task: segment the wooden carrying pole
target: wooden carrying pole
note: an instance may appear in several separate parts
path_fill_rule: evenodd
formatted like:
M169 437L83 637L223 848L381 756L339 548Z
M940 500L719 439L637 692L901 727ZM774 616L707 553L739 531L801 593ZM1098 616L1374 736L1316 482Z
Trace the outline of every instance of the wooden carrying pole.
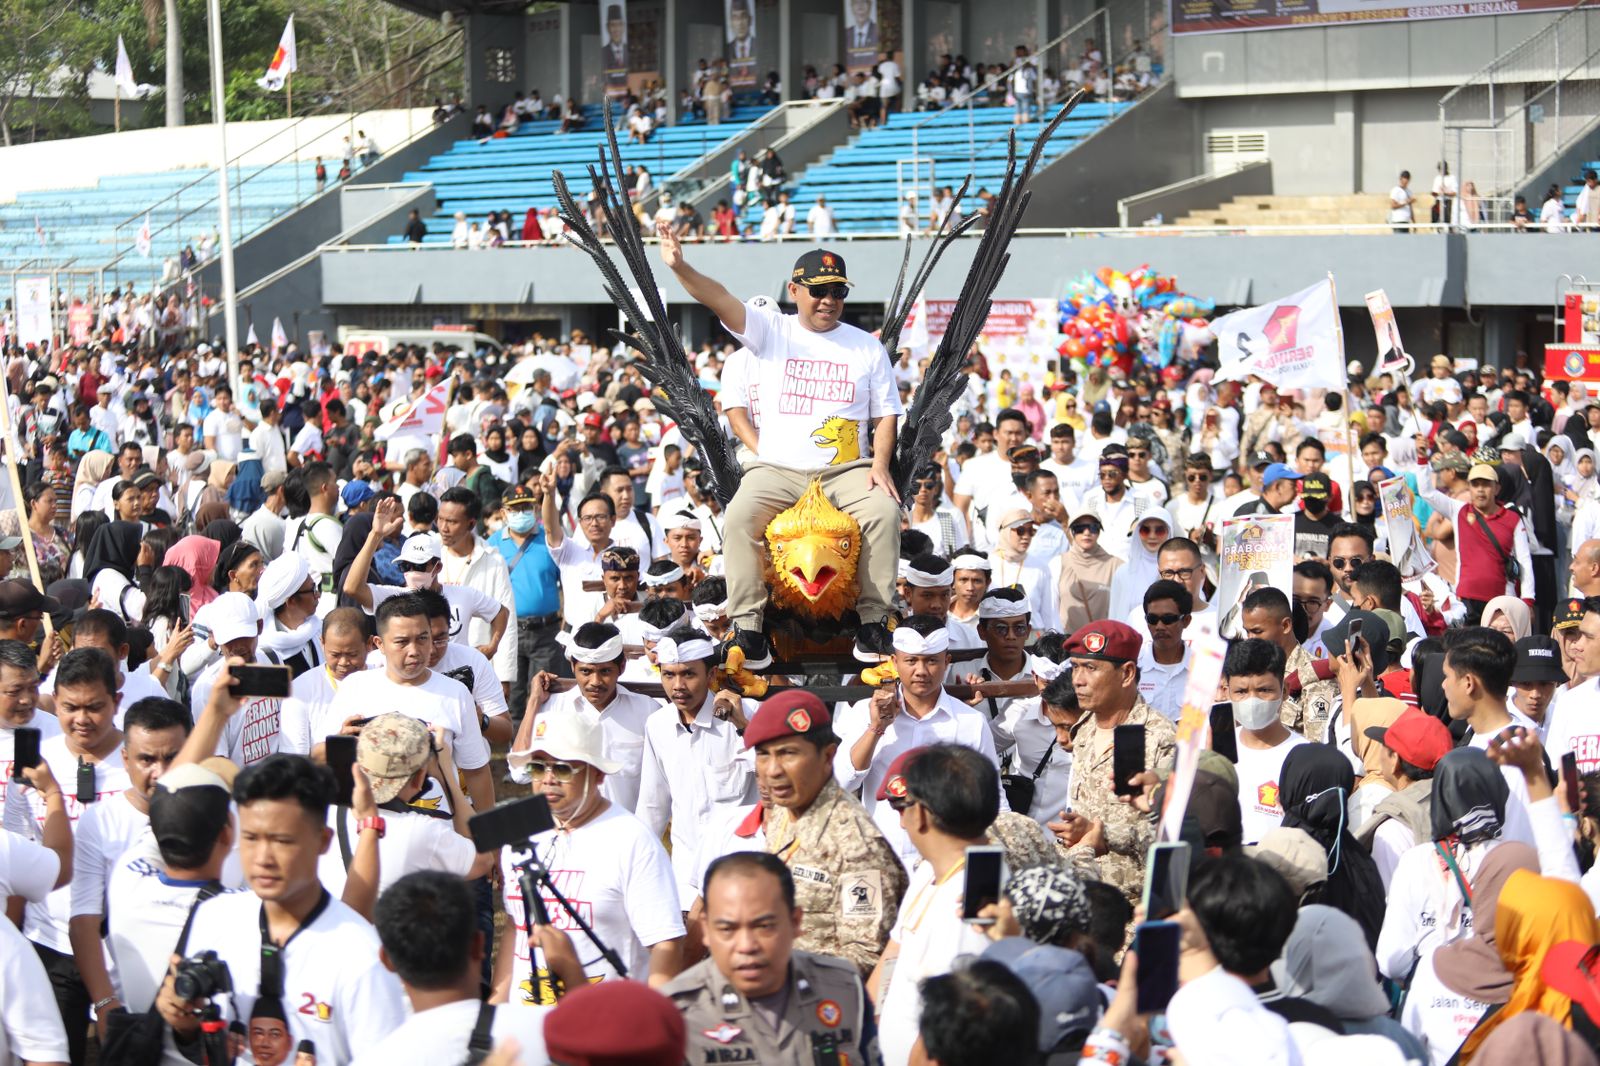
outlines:
M18 466L18 441L10 415L8 388L4 375L0 375L0 434L4 443L4 461L14 502L14 510L19 517L22 543L32 581L43 595L45 591L30 527L28 523L28 510L24 499L22 482ZM50 636L50 622L47 615L45 621L45 638Z

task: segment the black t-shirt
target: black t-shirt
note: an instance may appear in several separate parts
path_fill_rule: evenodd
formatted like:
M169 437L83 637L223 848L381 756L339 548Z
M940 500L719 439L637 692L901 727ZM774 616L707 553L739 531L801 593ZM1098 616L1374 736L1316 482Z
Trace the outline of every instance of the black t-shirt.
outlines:
M1326 559L1331 538L1331 533L1337 524L1327 512L1322 519L1313 518L1303 510L1295 514L1294 557L1297 561L1309 555Z

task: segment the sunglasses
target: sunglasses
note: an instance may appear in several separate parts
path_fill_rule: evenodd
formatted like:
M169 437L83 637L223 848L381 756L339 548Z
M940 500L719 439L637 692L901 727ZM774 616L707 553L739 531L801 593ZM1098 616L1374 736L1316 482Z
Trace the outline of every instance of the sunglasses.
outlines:
M843 284L833 284L829 285L810 285L805 287L813 299L820 300L832 297L843 301L848 297L849 287Z
M1127 453L1130 459L1133 458L1148 458L1151 453L1146 450L1134 450L1130 449Z
M1031 524L1022 526L1011 527L1013 532L1020 537L1031 537L1035 535L1037 530L1036 525Z
M1185 476L1186 482L1193 483L1208 483L1211 476L1203 474L1191 474Z
M1161 625L1168 626L1173 625L1180 621L1183 616L1179 614L1175 613L1158 614L1146 612L1144 616L1148 626Z
M1101 525L1094 523L1082 523L1070 526L1070 531L1075 535L1081 535L1091 533L1098 534L1101 530Z
M404 561L398 561L396 565L399 571L403 573L418 572L428 571L434 565L434 561L423 563L415 563Z
M987 630L1001 637L1012 636L1026 637L1030 630L1030 624L1026 622L1013 623L1009 624L993 622L987 622Z
M908 796L902 797L888 797L887 802L891 809L897 813L901 813L918 802L915 798Z
M548 773L552 775L558 783L565 783L571 781L577 774L579 768L572 764L564 762L548 762L541 760L532 760L527 765L533 779L537 780L541 779Z
M1368 561L1365 557L1358 556L1354 557L1332 557L1328 561L1332 568L1341 570L1346 569L1352 569L1361 565Z

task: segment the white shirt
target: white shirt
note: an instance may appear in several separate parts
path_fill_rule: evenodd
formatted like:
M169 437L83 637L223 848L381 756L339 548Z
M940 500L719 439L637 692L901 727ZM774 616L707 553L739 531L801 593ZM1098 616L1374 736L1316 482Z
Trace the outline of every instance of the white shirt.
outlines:
M452 819L423 813L381 810L386 829L379 843L380 894L407 873L422 870L433 870L465 877L470 871L477 854L472 841L456 832ZM337 834L318 860L318 878L335 899L341 897L345 888L347 869ZM357 820L349 807L329 806L329 827L337 831L338 819L345 818L347 838L353 851L357 840Z
M240 709L228 718L218 741L217 753L242 767L258 762L280 750L280 721L283 700L277 698L261 697L242 697ZM191 695L191 709L196 721L208 703L211 690L225 663L220 656L203 669L194 683ZM258 651L255 660L257 664L271 665L271 661Z
M1420 958L1400 1018L1401 1024L1422 1041L1426 1048L1431 1066L1446 1066L1487 1009L1488 1005L1459 994L1442 984L1433 965L1433 952L1429 951Z
M318 1066L346 1066L358 1051L373 1046L406 1020L406 1003L398 978L379 961L379 940L371 925L355 911L333 897L309 925L303 926L280 952L285 1010L292 1046L303 1039L315 1042ZM231 972L234 992L218 998L225 1015L249 1023L260 980L262 902L248 891L219 895L197 907L188 946L190 954L209 949L215 950ZM238 1062L254 1064L247 1045Z
M1181 712L1190 663L1192 644L1184 642L1182 659L1177 664L1160 664L1154 658L1153 645L1145 632L1137 663L1140 671L1138 686L1140 697L1154 709L1175 723ZM1143 608L1138 611L1142 623Z
M831 236L836 231L832 209L825 204L817 203L809 209L806 220L808 229L813 236Z
M1587 679L1574 689L1558 688L1559 699L1546 710L1548 730L1545 746L1552 764L1559 764L1561 757L1570 751L1576 754L1580 775L1600 769L1600 696L1600 677Z
M1055 819L1069 804L1070 776L1073 755L1059 747L1054 726L1044 714L1039 696L1012 699L990 724L998 754L1011 760L1009 773L1034 779L1034 799L1027 814L1042 824ZM1035 773L1048 750L1049 758L1036 778Z
M149 815L135 807L128 791L107 800L88 805L77 823L74 833L73 871L70 896L70 917L105 914L109 879L120 857L145 834L149 824Z
M502 604L492 596L468 585L442 584L435 588L447 601L450 607L449 636L452 642L470 644L468 622L473 619L492 621L497 616ZM370 585L374 612L387 598L410 591L403 586ZM514 625L508 625L506 639L512 640L513 653L515 648Z
M613 805L590 821L569 832L551 829L533 841L556 886L627 967L630 979L645 981L649 972L649 947L684 935L685 929L672 865L658 837L635 816ZM537 1004L540 991L534 972L544 977L543 954L530 954L524 901L515 861L527 853L507 847L502 855L503 897L506 913L516 930L511 979L511 1005ZM543 897L553 926L570 932L575 952L591 982L619 977L552 896Z
M1238 752L1237 771L1244 844L1257 843L1266 833L1280 825L1283 815L1279 791L1279 780L1283 764L1292 749L1308 742L1303 736L1292 731L1285 740L1268 750L1248 747L1236 726L1236 744Z
M879 1017L879 1044L885 1066L905 1066L918 1036L921 1006L920 981L949 972L958 956L982 954L989 942L980 928L961 921L960 913L965 880L956 870L946 874L943 882L936 882L931 864L921 860L913 871L890 940L899 945L899 953L887 989L883 991Z
M670 821L672 860L681 895L687 887L703 829L709 825L717 809L750 803L756 799L753 759L744 757L743 739L729 722L713 715L713 697L709 693L690 726L684 726L677 709L669 703L647 718L637 814L653 835L659 837Z
M48 976L38 956L20 932L9 921L0 923L0 988L0 1062L67 1062L69 1055L65 1031Z
M359 1051L352 1066L462 1066L466 1059L468 1042L477 1023L480 1007L479 1000L470 998L412 1013L399 1027L372 1046ZM508 1038L515 1038L520 1048L520 1059L526 1063L542 1063L547 1059L542 1028L549 1008L501 1004L495 1010L491 1030L494 1045L498 1046Z
M28 903L22 931L31 941L65 954L72 954L68 933L68 922L71 912L72 886L68 884L52 891L44 903ZM46 809L37 791L14 780L6 786L3 822L4 829L33 841L41 841ZM76 789L78 758L67 749L65 737L59 735L40 742L41 757L61 787L67 816L75 831L86 806L77 799ZM124 767L120 745L98 763L90 763L94 770L96 802L107 802L132 785Z
M292 681L290 697L281 702L279 751L289 753L309 755L314 746L338 731L342 722L333 720L329 712L337 685L325 665L305 672Z
M1390 190L1389 199L1391 204L1398 203L1403 206L1390 208L1387 219L1392 223L1407 223L1412 221L1412 203L1414 198L1407 187L1397 185Z
M602 710L593 707L577 687L552 695L540 709L540 714L555 709L572 710L598 721L602 730L603 755L608 759L621 764L621 771L606 775L601 792L615 804L631 812L638 808L648 720L662 709L659 701L632 691L618 684L613 700Z
M284 438L282 431L278 426L263 421L250 431L249 438L251 447L262 464L263 473L279 472L286 473L288 468Z
M489 644L498 606L504 605L508 612L508 622L492 660L496 676L503 682L514 682L517 678L518 633L514 595L506 562L497 549L491 549L482 538L474 535L472 551L461 557L445 547L442 552L442 568L438 579L444 589L459 587L474 589L496 602L497 610L487 616L476 614L458 635L452 631L452 638L473 647Z
M370 669L350 674L339 686L328 711L330 719L336 723L352 716L369 716L385 713L402 713L430 725L440 725L451 739L453 764L460 770L473 770L488 765L490 753L481 731L475 706L468 691L458 682L433 671L419 684L404 684L390 680L385 670Z
M9 896L16 895L32 902L43 902L55 888L55 883L60 873L60 861L55 852L14 832L0 832L0 895Z
M825 333L814 333L801 326L798 316L782 315L768 300L746 303L744 333L733 335L751 351L751 386L758 384L762 403L759 460L789 469L814 470L852 462L870 456L870 419L903 413L892 369L879 342L860 328L842 323Z
M236 411L225 412L215 409L207 415L202 424L203 443L206 448L216 452L218 458L230 461L236 461L242 446L243 428L242 420Z
M921 718L912 717L902 701L900 710L876 745L868 768L857 771L849 755L853 746L872 725L871 698L861 700L844 708L834 719L834 728L841 741L834 759L834 775L846 792L857 793L865 809L909 869L920 857L901 826L898 814L875 797L893 759L908 749L939 743L958 743L981 752L999 767L988 716L941 690L939 701ZM1007 810L1002 790L1001 808Z
M566 535L559 545L551 548L546 540L548 553L559 568L562 591L562 614L565 624L574 630L593 620L604 601L604 593L600 591L584 591L584 582L600 581L602 576L598 558L605 548L593 549L585 539Z

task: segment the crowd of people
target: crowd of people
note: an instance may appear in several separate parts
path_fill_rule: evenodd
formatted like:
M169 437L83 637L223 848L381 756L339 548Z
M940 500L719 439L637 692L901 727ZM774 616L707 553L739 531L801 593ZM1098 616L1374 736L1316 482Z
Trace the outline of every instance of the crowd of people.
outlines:
M912 1062L1595 1064L1600 1031L1592 961L1600 939L1600 491L1592 443L1600 412L1580 386L1541 380L1520 352L1502 370L1435 357L1416 381L1351 365L1348 398L1219 380L1205 353L1170 366L1063 367L1022 382L972 351L951 428L898 498L887 460L930 363L843 321L850 284L842 256L812 249L795 264L786 313L695 271L669 222L658 223L663 264L723 328L689 353L744 468L731 502L714 492L710 459L661 409L636 360L579 332L531 340L499 361L451 349L246 351L234 381L216 349L110 343L10 354L5 369L21 477L0 511L0 869L11 921L0 923L0 1052L24 1062L499 1063ZM826 670L778 661L769 524L812 480L859 528L851 638ZM1252 586L1224 605L1219 538L1226 517L1293 514L1293 587ZM1192 669L1219 653L1221 684L1198 695L1210 741L1197 753L1183 715ZM794 362L856 384L775 402ZM733 650L774 684L763 699L743 696L725 667ZM859 658L893 679L870 689L854 677ZM437 428L406 418L443 392Z

